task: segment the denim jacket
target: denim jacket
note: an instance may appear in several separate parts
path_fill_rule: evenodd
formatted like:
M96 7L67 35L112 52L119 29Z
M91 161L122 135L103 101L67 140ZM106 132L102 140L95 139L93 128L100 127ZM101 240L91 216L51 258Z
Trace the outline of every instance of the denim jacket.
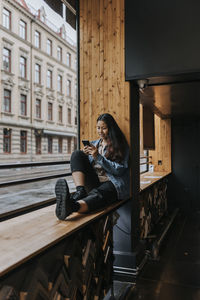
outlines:
M130 196L130 172L128 163L129 161L129 149L127 146L127 150L125 154L124 159L122 162L118 163L110 160L105 157L106 150L104 150L104 155L102 155L98 153L97 157L95 160L97 162L102 166L110 180L116 188L118 196L118 199L128 199ZM100 139L91 142L94 146L98 146ZM93 156L89 155L89 160L91 164L94 161Z

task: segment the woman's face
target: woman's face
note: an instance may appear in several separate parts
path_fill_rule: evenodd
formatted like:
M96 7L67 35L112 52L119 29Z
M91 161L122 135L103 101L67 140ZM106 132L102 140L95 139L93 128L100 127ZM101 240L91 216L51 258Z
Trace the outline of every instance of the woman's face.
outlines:
M105 122L103 121L98 121L97 124L97 132L100 138L103 138L101 139L106 140L108 136L108 128Z

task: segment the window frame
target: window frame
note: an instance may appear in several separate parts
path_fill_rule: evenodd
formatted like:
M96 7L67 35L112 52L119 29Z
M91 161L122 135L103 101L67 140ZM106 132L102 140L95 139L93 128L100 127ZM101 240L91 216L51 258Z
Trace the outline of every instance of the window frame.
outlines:
M34 39L34 44L36 48L41 49L41 33L37 30L35 30Z
M27 131L25 130L20 130L20 153L22 154L26 154L27 152ZM22 133L25 133L25 136L22 136ZM23 149L26 151L22 151L22 147Z
M19 35L22 39L27 40L27 24L24 20L20 19L19 24Z
M62 61L62 47L61 46L57 46L57 58L61 63Z
M41 99L36 98L35 105L35 116L37 119L41 119ZM39 102L39 106L38 104ZM39 115L38 113L39 111Z
M3 153L6 154L11 154L11 137L12 131L11 129L3 128ZM5 146L7 149L8 146L9 150L7 151L5 151ZM9 134L6 135L5 132L6 129ZM6 146L7 144L7 147Z
M71 97L71 87L72 83L70 79L67 79L67 97Z
M48 121L53 121L53 103L52 102L48 102Z
M11 73L11 50L6 47L3 47L3 58L2 56L3 62L3 67L4 71ZM5 63L8 63L8 68L5 67ZM5 54L4 50L7 51L7 54Z
M67 52L67 64L66 62L67 67L71 68L71 53L69 52Z
M47 88L52 89L53 85L53 74L52 70L48 69L47 70Z
M41 84L41 65L37 63L35 63L35 83L37 84Z
M48 154L53 154L53 140L52 136L48 136L47 138L48 142L47 141L48 145Z
M27 58L22 55L20 57L20 77L24 79L27 79Z
M20 95L20 115L23 116L27 116L27 95L21 94ZM24 107L24 114L23 111L23 105Z
M67 111L68 115L67 114L68 119L67 117L68 123L69 124L71 125L72 123L72 117L71 119L72 115L71 117L72 112L71 108L68 107Z
M57 81L57 88L59 93L62 93L63 91L63 80L62 75L58 74Z
M47 45L46 43L47 49L47 54L51 56L52 56L52 39L51 41L48 37L47 39Z
M9 113L11 113L11 90L7 89L4 89L3 104L3 111ZM9 96L7 96L6 97L5 92L8 92ZM6 107L10 107L9 108L7 111Z
M36 155L41 155L42 153L42 146L41 148L42 144L42 140L41 136L35 136L35 144L36 150L35 148L36 152Z
M9 30L11 30L12 26L11 28L11 22L12 20L11 15L11 11L4 7L3 6L2 23L3 27L4 27ZM4 13L5 11L8 12L8 15Z

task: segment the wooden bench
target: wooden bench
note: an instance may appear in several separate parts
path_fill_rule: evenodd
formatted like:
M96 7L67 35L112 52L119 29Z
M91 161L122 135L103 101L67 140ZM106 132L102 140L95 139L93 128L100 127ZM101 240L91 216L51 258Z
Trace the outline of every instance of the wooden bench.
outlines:
M2 222L0 228L0 276L2 276L21 265L50 247L56 244L60 241L97 219L115 210L127 201L120 201L99 212L88 214L82 214L74 213L64 221L59 221L55 215L55 204L17 217L6 221Z

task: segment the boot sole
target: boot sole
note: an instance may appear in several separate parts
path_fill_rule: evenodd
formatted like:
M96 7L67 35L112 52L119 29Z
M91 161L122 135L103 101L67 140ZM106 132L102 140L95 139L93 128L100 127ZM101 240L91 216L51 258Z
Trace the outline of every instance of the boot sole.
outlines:
M59 179L56 183L55 189L56 199L56 208L55 213L57 217L59 220L63 220L71 213L71 209L69 201L70 195L68 185L65 179Z

